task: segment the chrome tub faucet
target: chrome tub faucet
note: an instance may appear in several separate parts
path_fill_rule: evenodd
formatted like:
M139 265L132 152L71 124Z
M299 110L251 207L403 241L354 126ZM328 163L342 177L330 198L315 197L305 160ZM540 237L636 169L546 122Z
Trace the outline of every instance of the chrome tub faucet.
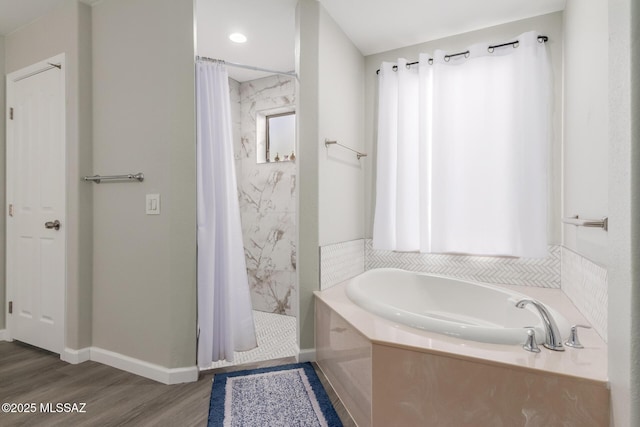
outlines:
M532 299L522 299L516 303L516 308L523 308L529 304L533 305L537 310L543 321L546 333L545 342L542 344L547 348L556 351L563 351L565 350L562 343L562 338L556 323L551 315L544 305Z

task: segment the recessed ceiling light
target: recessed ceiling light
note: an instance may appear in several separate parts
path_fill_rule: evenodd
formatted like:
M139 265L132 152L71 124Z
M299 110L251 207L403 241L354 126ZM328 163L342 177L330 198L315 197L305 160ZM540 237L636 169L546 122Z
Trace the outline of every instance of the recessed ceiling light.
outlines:
M237 43L244 43L247 41L247 37L243 34L239 33L233 33L229 35L229 39L234 42Z

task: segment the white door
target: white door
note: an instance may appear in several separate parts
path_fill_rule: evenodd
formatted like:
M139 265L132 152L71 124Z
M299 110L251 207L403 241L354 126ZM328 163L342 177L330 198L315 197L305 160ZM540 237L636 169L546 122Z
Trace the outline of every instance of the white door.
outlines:
M7 271L7 324L10 337L60 354L64 347L64 327L66 276L65 153L65 80L64 55L59 55L45 61L7 75L7 248L6 253Z

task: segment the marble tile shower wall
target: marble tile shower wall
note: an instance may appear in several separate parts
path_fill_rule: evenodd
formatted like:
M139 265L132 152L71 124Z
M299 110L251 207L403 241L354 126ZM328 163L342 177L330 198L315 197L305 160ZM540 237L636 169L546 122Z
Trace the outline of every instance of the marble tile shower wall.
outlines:
M253 308L262 311L295 316L297 309L296 258L296 208L297 204L295 194L297 170L295 162L284 162L256 164L256 112L295 104L295 81L278 75L241 83L232 83L231 91L238 91L231 96L232 102L238 102L231 110L238 109L239 117L233 117L234 134L239 136L234 137L237 179L244 244Z
M242 177L241 173L242 164L239 160L238 149L241 145L241 116L240 93L240 83L233 79L229 78L230 100L232 126L232 130L234 153L236 172L237 183L240 183Z

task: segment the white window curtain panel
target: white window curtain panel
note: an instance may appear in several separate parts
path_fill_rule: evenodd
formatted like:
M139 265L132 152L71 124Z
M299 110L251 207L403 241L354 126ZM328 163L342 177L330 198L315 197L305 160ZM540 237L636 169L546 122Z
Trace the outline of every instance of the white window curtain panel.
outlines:
M403 58L396 63L382 63L379 76L376 200L373 239L374 248L386 250L528 257L545 257L547 253L547 156L550 137L550 116L551 84L545 43L539 43L535 31L519 35L517 47L507 46L488 51L489 44L478 44L468 48L469 54L449 57L443 51L436 51L431 60L428 54L420 54L419 65L409 67Z
M196 65L197 137L197 236L198 252L197 269L199 338L198 343L198 364L201 369L209 368L212 362L225 359L233 362L233 351L244 351L257 347L243 244L233 151L228 76L225 66L220 63L198 61Z

